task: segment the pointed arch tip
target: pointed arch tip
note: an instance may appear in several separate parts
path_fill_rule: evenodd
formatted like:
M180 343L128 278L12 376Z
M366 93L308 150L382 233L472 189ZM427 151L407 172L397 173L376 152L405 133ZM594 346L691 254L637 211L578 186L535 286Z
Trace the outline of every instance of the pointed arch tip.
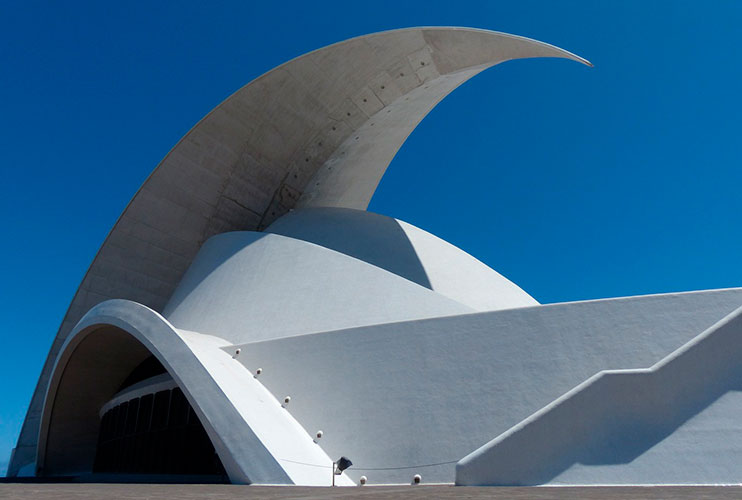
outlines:
M572 60L582 64L591 68L595 65L590 61L574 53L552 44L540 41L532 38L501 32L490 30L480 30L494 34L518 39L546 47L554 51L554 54L545 57L558 57Z
M543 57L558 57L572 60L592 68L595 65L589 60L555 45L532 38L500 31L492 30L485 28L480 28L460 26L419 26L417 27L403 28L388 30L370 34L364 36L381 35L394 32L418 30L423 31L431 30L452 31L477 32L489 34L498 37L504 37L518 40L551 49L554 53Z
M466 26L409 26L411 27L397 28L379 31L358 36L323 47L314 50L313 52L318 52L327 48L357 39L367 38L408 31L433 31L464 32L488 34L498 38L509 38L515 40L519 40L528 44L539 45L550 50L552 53L542 57L556 57L575 61L591 68L596 67L593 63L581 56L557 46L536 39L510 33L483 28L477 28Z

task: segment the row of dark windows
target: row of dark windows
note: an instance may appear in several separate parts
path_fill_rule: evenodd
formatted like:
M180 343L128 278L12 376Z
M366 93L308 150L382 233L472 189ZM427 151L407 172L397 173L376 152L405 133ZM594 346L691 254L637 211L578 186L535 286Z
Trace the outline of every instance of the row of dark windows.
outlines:
M103 416L101 422L94 471L100 473L225 475L224 469L204 428L180 389L176 388L147 395L127 401L108 410Z

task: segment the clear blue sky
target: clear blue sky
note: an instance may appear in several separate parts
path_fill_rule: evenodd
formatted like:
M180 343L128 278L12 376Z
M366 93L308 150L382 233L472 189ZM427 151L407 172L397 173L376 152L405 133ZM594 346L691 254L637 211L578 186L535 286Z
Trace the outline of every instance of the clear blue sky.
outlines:
M346 38L382 30L419 25L473 26L524 35L555 44L592 60L593 70L564 60L511 61L488 71L458 89L425 119L401 150L383 180L369 209L409 221L465 249L517 283L542 303L742 285L740 221L742 76L739 54L742 2L621 1L395 2L247 2L48 2L5 0L0 3L0 162L3 180L0 213L4 236L0 247L2 323L0 361L0 473L4 471L47 351L79 282L111 226L144 179L180 137L208 111L248 81L292 57Z

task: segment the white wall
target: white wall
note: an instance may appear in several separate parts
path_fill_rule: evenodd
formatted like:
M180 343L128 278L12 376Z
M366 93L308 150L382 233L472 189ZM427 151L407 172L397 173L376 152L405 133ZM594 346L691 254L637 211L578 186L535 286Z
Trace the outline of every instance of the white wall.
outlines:
M400 467L451 461L455 462L508 429L601 370L649 367L733 310L742 302L742 289L723 290L561 304L396 323L245 344L239 359L248 369L264 368L259 380L274 394L291 395L290 413L310 432L321 428L325 433L321 444L331 457L347 455L356 465L349 473L353 479L366 474L372 483L408 483L414 473L420 473L426 482L454 482L454 463L433 467L385 471L366 471L362 468Z

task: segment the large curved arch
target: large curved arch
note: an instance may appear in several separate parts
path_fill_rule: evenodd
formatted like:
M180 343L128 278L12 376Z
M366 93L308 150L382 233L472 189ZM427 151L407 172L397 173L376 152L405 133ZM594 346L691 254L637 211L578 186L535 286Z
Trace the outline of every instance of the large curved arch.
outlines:
M125 300L110 300L96 306L76 326L55 361L42 412L36 462L38 475L51 476L88 474L92 471L99 426L99 411L129 372L150 354L156 356L184 393L210 438L232 483L285 484L316 484L316 480L298 466L279 464L274 454L298 458L297 462L326 463L329 468L331 461L270 394L261 387L248 371L231 369L229 376L233 385L239 385L239 397L234 397L219 379L219 367L233 360L220 349L227 342L215 342L216 338L176 330L159 314L143 305ZM257 424L261 417L271 419L273 430ZM293 448L288 456L281 440L288 440ZM254 414L246 419L240 401Z
M99 411L129 371L150 354L155 355L181 388L197 414L216 449L232 482L241 483L264 482L280 484L292 482L249 428L240 424L240 416L184 341L160 315L142 305L123 300L110 300L92 309L74 329L57 357L46 394L42 413L36 464L39 475L63 475L91 473L98 431ZM234 457L246 453L252 455L255 468L248 472ZM225 435L233 438L225 441Z
M414 128L438 102L459 85L486 68L514 58L559 57L589 64L586 60L551 45L521 37L491 31L463 28L411 28L368 35L341 42L300 56L264 74L236 92L195 125L168 154L135 195L107 237L83 279L64 318L41 373L8 471L11 476L31 461L35 451L42 400L59 349L78 320L93 306L111 298L126 298L161 311L203 242L212 235L233 230L260 230L295 206L332 206L365 209L391 159Z

